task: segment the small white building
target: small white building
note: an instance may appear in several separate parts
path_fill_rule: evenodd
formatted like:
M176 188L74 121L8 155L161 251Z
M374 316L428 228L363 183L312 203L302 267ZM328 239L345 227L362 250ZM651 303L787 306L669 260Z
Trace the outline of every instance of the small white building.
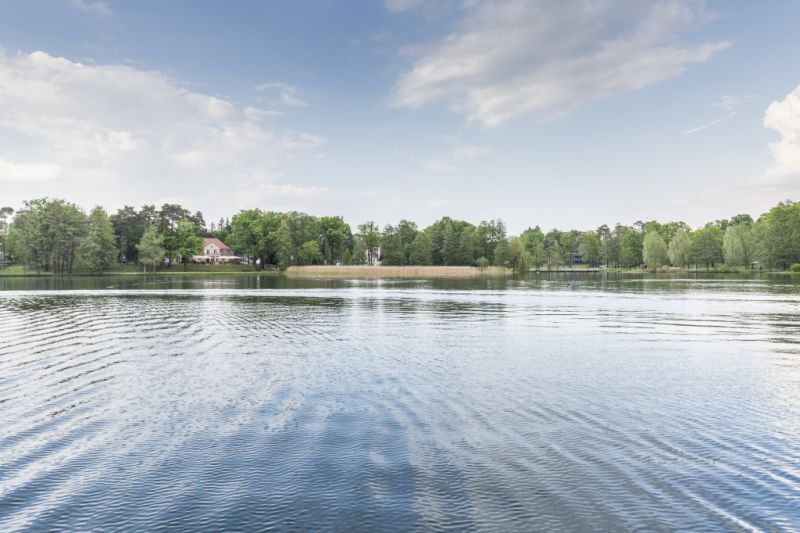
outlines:
M365 260L368 265L375 266L379 266L381 261L381 250L380 246L376 247L372 247L365 250Z

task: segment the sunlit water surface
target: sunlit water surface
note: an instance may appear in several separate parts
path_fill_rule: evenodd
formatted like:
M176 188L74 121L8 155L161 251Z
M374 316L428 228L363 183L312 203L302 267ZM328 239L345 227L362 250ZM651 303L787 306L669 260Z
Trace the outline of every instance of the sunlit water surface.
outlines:
M263 277L57 280L5 280L0 296L0 531L19 530L383 530L800 530L800 287L786 279L678 279L538 278L527 280L428 281L297 281Z

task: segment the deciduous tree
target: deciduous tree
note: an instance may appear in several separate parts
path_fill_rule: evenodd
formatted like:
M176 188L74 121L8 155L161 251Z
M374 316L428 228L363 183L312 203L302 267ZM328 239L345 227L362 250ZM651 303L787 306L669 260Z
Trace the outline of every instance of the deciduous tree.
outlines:
M181 220L178 225L176 236L176 253L180 255L185 271L192 257L202 251L202 239L198 234L200 230L197 225L187 220Z
M668 257L671 264L678 267L683 268L688 267L691 257L691 240L687 231L683 229L679 229L668 245Z
M668 262L668 248L664 240L658 231L654 230L650 230L646 234L643 241L643 259L649 269L656 271Z
M139 263L144 266L145 273L149 268L153 271L163 262L166 252L163 246L163 237L155 227L150 227L144 233L137 247L138 251Z
M93 275L108 269L115 264L118 253L113 227L105 210L98 206L93 209L88 218L88 231L81 241L77 251L78 256L81 262Z

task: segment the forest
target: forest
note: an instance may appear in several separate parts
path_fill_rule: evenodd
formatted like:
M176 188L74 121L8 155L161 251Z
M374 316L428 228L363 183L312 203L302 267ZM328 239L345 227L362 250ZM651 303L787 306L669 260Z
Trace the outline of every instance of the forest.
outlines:
M278 212L253 209L241 211L229 218L207 224L201 212L193 212L178 204L146 205L139 209L127 206L110 215L99 205L88 212L65 200L41 198L25 202L21 209L0 208L0 250L3 265L18 264L37 273L69 274L76 270L97 274L124 265L139 265L146 270L172 268L175 262L187 263L202 250L202 237L217 237L258 269L275 268L282 270L293 265L342 264L503 266L518 272L583 267L626 269L645 268L649 271L672 268L787 270L800 271L800 202L783 201L756 219L744 213L693 229L684 222L638 221L631 225L603 225L593 230L543 230L538 226L530 227L518 235L509 235L501 219L473 223L445 217L422 229L409 219L380 227L373 222L358 224L354 230L339 216L314 216L298 212Z

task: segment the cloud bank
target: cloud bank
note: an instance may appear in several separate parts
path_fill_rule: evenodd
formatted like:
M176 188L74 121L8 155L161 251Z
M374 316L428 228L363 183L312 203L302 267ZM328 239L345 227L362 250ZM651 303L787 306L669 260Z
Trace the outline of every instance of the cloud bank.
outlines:
M265 200L274 195L302 195L301 187L287 188L274 183L280 176L280 165L298 153L321 146L325 140L311 133L274 130L265 123L272 113L252 107L244 107L220 97L187 90L164 74L116 64L84 64L39 51L29 54L0 53L0 184L4 203L46 194L113 205L123 202L151 202L184 198L193 207L216 213L224 213ZM243 196L240 191L255 191Z
M798 86L782 100L773 102L767 109L763 122L765 127L778 131L781 137L779 141L770 143L769 148L774 160L774 164L762 179L766 183L770 183L787 187L789 192L796 194L800 191L800 86Z
M582 0L489 0L481 2L463 0L460 5L464 15L457 29L440 41L429 45L395 84L390 100L393 107L413 108L437 103L491 128L523 114L545 119L561 115L589 101L606 98L617 93L639 89L681 73L691 64L703 62L730 45L727 41L690 43L682 36L708 19L701 2L686 0L656 0L649 2L634 0L601 0L590 2ZM426 8L427 2L420 0L387 0L386 7L394 11Z

